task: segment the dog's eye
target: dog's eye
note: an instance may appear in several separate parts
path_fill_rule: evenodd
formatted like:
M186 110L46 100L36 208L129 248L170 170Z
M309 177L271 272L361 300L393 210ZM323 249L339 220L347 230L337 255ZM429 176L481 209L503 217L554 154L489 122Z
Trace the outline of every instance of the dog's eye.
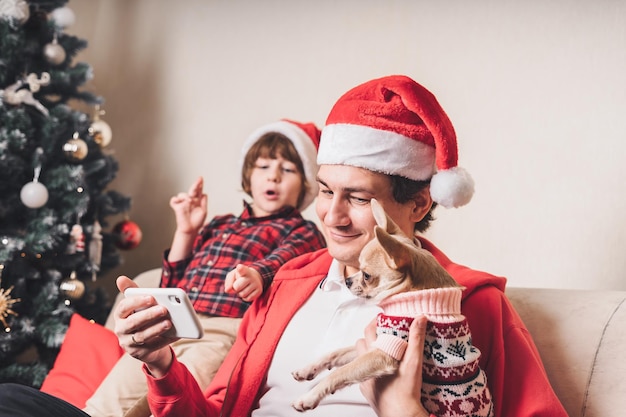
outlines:
M368 273L363 271L363 277L365 281L367 281L371 279L371 275Z

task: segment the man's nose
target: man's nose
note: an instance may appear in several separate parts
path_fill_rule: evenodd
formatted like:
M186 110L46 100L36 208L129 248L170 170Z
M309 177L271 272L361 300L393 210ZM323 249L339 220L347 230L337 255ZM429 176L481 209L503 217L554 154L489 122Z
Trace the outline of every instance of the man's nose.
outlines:
M344 200L340 198L334 197L330 202L324 217L324 222L327 226L332 227L339 227L346 226L350 224L350 219L347 213Z

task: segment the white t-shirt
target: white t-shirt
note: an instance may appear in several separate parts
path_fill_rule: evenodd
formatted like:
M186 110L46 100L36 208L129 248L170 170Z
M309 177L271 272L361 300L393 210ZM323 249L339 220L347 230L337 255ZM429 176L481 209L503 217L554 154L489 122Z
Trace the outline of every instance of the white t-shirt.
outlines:
M312 381L297 382L290 373L307 365L327 353L339 348L352 345L360 338L364 337L364 329L376 316L382 310L370 301L354 296L344 284L343 272L337 262L333 260L327 277L314 292L309 299L292 318L279 342L269 369L265 393L260 400L260 408L252 412L252 417L280 417L295 416L317 417L324 416L359 417L376 416L361 393L358 385L350 386L326 397L316 409L301 413L291 407L291 403L307 391L330 371L325 371Z

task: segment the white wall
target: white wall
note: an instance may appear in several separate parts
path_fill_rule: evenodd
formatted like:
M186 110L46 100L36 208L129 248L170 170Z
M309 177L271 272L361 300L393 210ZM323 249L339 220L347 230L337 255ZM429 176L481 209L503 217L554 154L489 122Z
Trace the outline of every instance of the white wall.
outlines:
M112 273L134 274L160 264L161 251L169 245L175 224L168 205L169 196L184 189L200 174L205 176L211 215L242 210L237 164L240 146L247 135L259 125L285 117L322 124L334 101L349 88L373 78L394 73L405 73L432 90L448 113L459 136L460 163L472 173L478 187L472 204L457 210L438 209L436 225L426 234L455 261L507 277L511 286L625 290L626 246L626 163L626 2L617 0L441 1L395 0L294 1L212 0L69 0L78 21L67 30L91 42L78 58L94 66L95 77L88 87L105 97L106 119L115 131L111 147L120 163L120 174L111 187L134 197L130 218L141 225L145 238L139 248L125 253L125 264Z

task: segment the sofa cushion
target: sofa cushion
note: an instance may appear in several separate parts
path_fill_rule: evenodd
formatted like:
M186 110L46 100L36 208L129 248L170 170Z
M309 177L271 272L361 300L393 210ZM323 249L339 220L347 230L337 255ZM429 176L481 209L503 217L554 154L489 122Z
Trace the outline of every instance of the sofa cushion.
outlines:
M117 337L112 331L96 323L91 322L78 314L74 314L71 318L70 323L60 350L53 367L42 384L41 391L61 398L82 409L89 398L123 353L123 349L119 346Z

